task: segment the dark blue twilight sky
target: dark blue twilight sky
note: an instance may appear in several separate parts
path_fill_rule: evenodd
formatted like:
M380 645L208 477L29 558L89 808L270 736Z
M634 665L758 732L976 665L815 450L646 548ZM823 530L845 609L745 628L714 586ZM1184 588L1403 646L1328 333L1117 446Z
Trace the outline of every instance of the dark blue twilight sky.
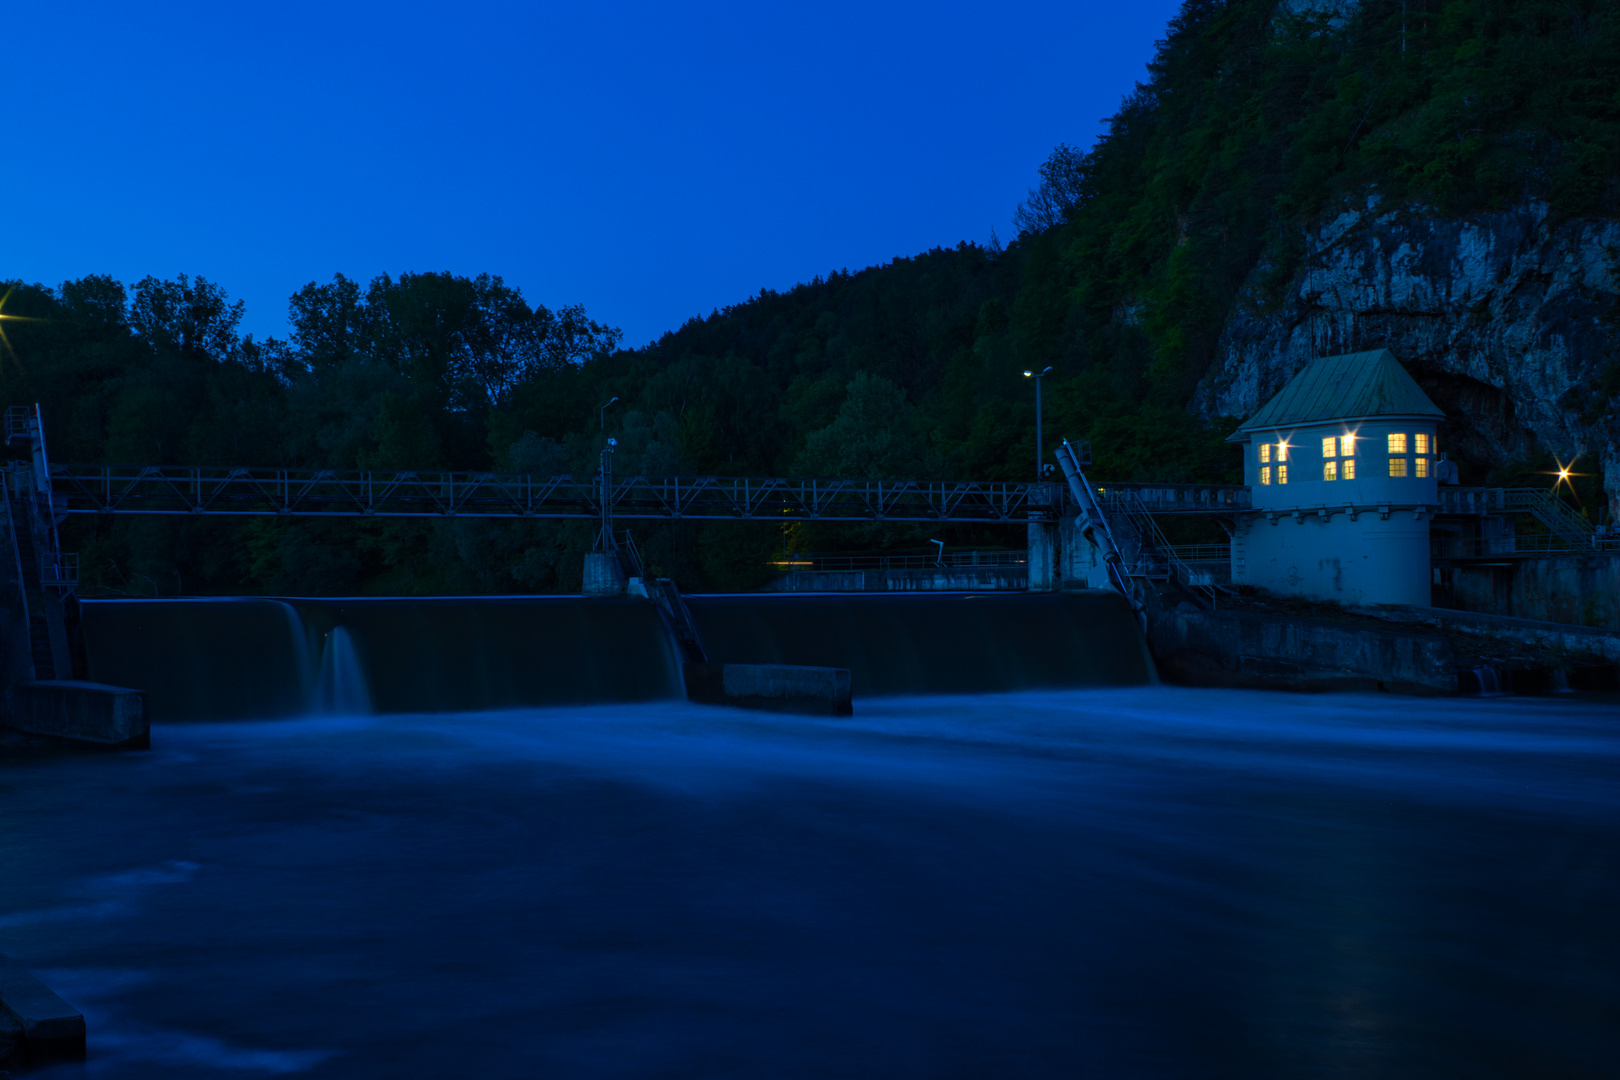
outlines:
M1177 4L1171 0L974 3L826 2L812 4L202 3L32 4L8 9L0 82L6 140L0 277L52 283L98 271L130 283L146 275L202 274L248 304L244 330L284 336L287 295L309 281L416 269L500 274L535 303L582 303L638 346L692 316L841 267L854 269L958 241L1010 235L1010 213L1056 142L1089 145L1143 69Z

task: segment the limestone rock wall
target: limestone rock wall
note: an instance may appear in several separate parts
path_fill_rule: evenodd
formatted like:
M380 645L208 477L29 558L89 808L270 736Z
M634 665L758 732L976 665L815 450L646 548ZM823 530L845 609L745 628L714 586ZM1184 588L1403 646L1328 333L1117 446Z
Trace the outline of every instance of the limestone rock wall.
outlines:
M1447 220L1414 207L1388 207L1373 197L1306 232L1303 255L1285 287L1268 295L1264 282L1278 278L1276 267L1263 263L1250 275L1225 326L1214 362L1193 403L1204 416L1249 415L1315 356L1382 347L1390 348L1450 418L1440 431L1440 447L1465 462L1463 483L1483 483L1484 471L1543 448L1565 459L1580 455L1579 471L1601 468L1611 506L1620 506L1620 243L1620 221L1595 218L1553 219L1545 204L1533 203L1500 213Z

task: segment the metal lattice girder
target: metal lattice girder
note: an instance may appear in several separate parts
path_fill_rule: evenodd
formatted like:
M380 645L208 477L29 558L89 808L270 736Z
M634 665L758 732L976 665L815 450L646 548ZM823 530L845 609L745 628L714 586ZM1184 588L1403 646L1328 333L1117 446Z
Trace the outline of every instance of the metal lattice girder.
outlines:
M537 518L592 519L601 514L598 478L538 477L486 473L302 470L157 466L94 466L52 465L51 477L59 508L73 514L248 515ZM873 481L767 478L634 476L614 479L610 495L615 518L761 520L1025 522L1030 508L1032 483Z

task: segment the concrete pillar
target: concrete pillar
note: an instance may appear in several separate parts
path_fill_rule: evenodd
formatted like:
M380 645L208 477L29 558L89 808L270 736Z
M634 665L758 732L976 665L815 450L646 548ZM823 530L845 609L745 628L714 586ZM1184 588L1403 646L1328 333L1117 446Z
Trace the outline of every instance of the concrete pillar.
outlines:
M616 552L592 552L585 555L582 593L587 597L614 596L624 594L628 586Z
M1034 592L1054 591L1057 586L1055 570L1057 550L1057 523L1048 519L1043 512L1031 511L1029 515L1027 548L1028 590Z

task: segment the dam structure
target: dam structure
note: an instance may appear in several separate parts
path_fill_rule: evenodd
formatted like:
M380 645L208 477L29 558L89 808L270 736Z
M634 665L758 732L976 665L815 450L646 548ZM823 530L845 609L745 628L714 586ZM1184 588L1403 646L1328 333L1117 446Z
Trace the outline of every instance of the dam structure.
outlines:
M7 443L29 453L4 472L9 548L0 564L0 627L10 723L27 728L102 725L111 741L141 742L130 710L158 720L298 715L314 711L459 711L719 694L729 681L738 700L770 698L768 683L826 686L843 700L889 694L965 693L1152 682L1143 599L1156 590L1212 610L1232 583L1257 580L1245 561L1261 538L1303 543L1321 530L1293 530L1305 518L1376 532L1389 507L1283 507L1276 493L1311 486L1259 457L1290 452L1282 427L1304 421L1281 410L1254 429L1247 485L1089 482L1079 470L1090 462L1085 443L1060 451L1069 483L613 476L607 467L594 478L410 471L356 471L56 464L47 455L38 406L6 413ZM587 557L586 596L351 599L84 600L76 596L74 556L61 550L56 526L76 515L588 519L602 522L596 551ZM932 594L889 573L864 575L845 592L791 589L733 597L680 596L671 583L648 581L630 542L616 542L613 520L999 523L1020 531L1026 543L1021 565L972 573L919 571L938 580ZM1611 543L1542 492L1446 486L1433 458L1433 418L1414 438L1422 500L1404 507L1403 569L1370 577L1400 582L1399 602L1421 605L1432 572L1421 527L1435 522L1448 577L1467 573L1469 536L1491 561L1515 545L1504 515L1524 511L1555 523L1553 535L1580 553ZM1336 359L1278 401L1322 398L1318 385L1368 370L1415 401L1423 395L1387 353ZM1172 516L1212 517L1243 543L1189 548L1170 544L1155 521ZM1296 589L1288 574L1258 582L1283 594ZM1338 453L1345 416L1326 417ZM1321 575L1309 578L1303 595L1320 593Z

